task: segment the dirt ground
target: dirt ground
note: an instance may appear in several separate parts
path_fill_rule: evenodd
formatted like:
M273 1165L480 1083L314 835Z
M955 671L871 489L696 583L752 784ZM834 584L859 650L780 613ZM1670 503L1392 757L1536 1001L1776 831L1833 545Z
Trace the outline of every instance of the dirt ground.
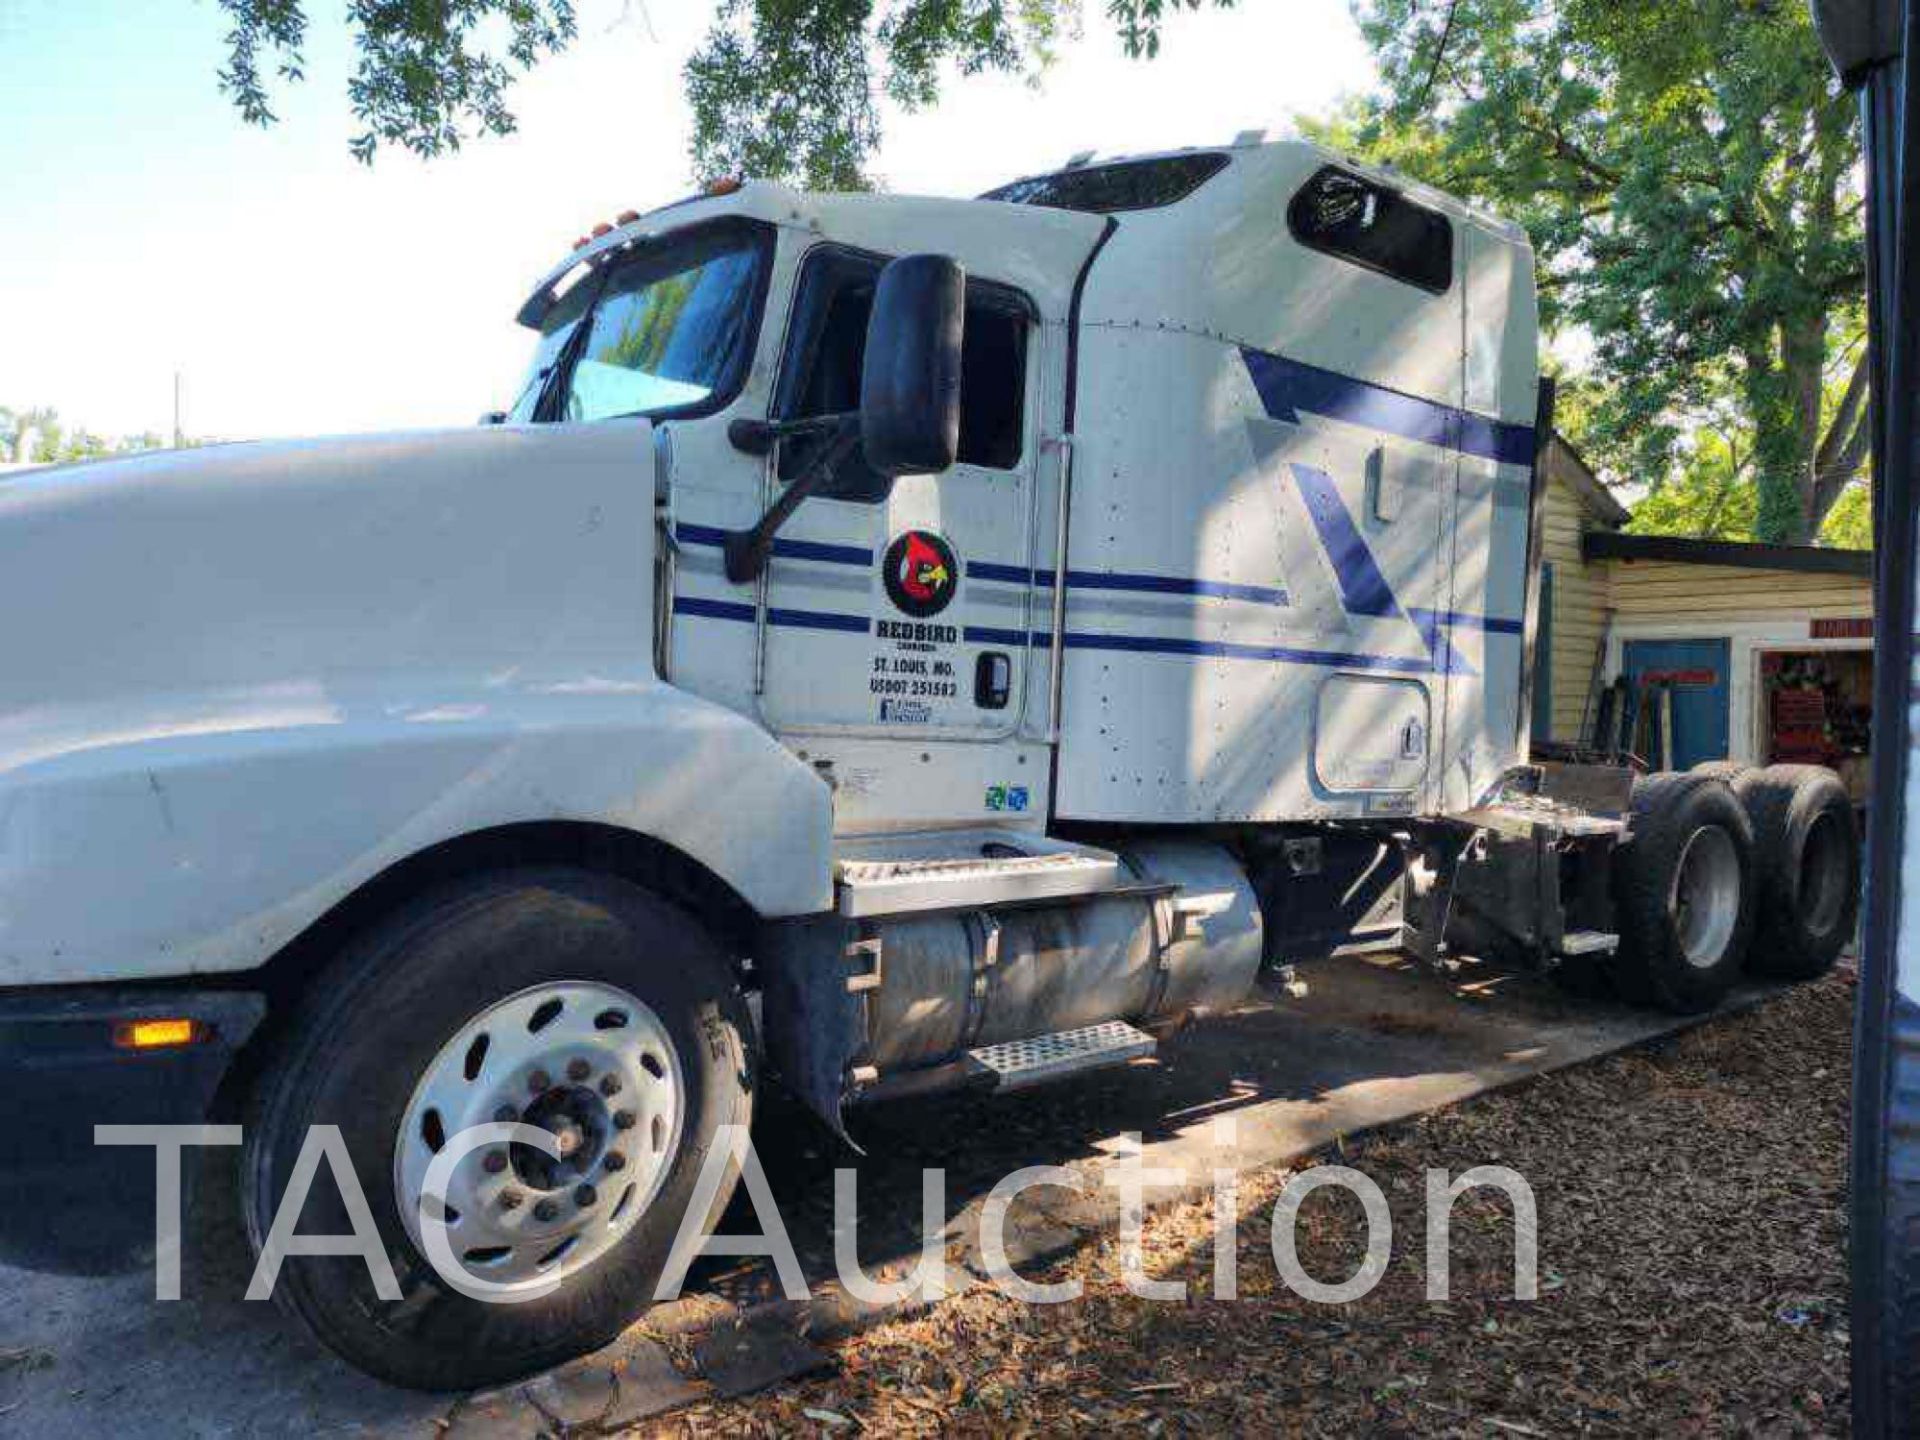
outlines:
M1119 1245L1111 1240L1027 1277L1085 1282L1081 1301L1034 1307L984 1290L840 1343L826 1376L728 1404L696 1405L634 1433L739 1435L880 1432L990 1434L1235 1432L1452 1436L1834 1434L1847 1429L1846 1161L1852 984L1846 973L1669 1040L1423 1116L1314 1158L1360 1168L1386 1192L1393 1214L1393 1262L1375 1290L1352 1304L1315 1305L1283 1287L1271 1255L1268 1217L1290 1171L1262 1173L1241 1186L1237 1301L1212 1300L1212 1212L1203 1202L1149 1216L1144 1239L1149 1274L1188 1282L1188 1302L1137 1300L1121 1287ZM1514 1301L1511 1207L1496 1191L1471 1191L1454 1206L1451 1300L1425 1298L1425 1170L1509 1165L1530 1181L1539 1207L1539 1298ZM1353 1196L1323 1188L1303 1202L1297 1224L1299 1259L1309 1275L1334 1283L1354 1271L1365 1251L1364 1215Z

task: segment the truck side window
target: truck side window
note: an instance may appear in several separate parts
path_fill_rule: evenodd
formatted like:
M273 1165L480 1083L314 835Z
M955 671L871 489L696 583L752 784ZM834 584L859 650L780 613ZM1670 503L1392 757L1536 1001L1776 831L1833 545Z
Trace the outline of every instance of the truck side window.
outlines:
M849 411L858 407L866 330L881 258L839 249L828 249L809 258L803 273L775 407L777 417L787 419ZM1031 316L1021 297L985 282L969 281L962 361L962 410L958 463L996 469L1012 469L1019 464L1023 448L1026 349ZM874 502L886 496L889 482L869 469L856 451L818 493L841 499ZM778 474L788 481L802 470L811 452L805 441L783 444Z
M1447 216L1335 166L1320 169L1294 197L1288 208L1289 229L1302 244L1436 294L1444 293L1452 283L1452 230Z

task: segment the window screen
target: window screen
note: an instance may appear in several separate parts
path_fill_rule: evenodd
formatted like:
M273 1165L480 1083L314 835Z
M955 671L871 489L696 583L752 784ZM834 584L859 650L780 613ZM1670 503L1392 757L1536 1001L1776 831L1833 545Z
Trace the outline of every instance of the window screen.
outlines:
M1016 181L983 194L982 199L1097 213L1108 213L1164 207L1183 199L1228 164L1228 156L1209 152L1084 167Z
M1332 166L1317 172L1289 204L1288 219L1293 234L1303 244L1437 294L1447 291L1452 281L1452 229L1447 217L1394 191Z

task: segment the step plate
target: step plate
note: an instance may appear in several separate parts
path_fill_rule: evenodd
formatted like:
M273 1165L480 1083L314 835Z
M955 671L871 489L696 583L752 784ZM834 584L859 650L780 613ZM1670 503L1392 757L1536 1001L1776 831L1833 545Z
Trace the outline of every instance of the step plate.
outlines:
M1617 934L1599 931L1586 930L1567 932L1562 938L1558 953L1567 956L1581 956L1593 954L1612 953L1618 948L1619 938Z
M836 868L839 913L851 917L898 914L1078 896L1116 888L1127 878L1115 858L1102 852L1058 851L1002 857L965 856L916 859L840 859Z
M1123 1063L1153 1053L1158 1044L1153 1037L1123 1021L1112 1021L1023 1040L981 1047L970 1052L970 1058L996 1075L998 1090L1014 1090L1051 1081L1085 1071Z

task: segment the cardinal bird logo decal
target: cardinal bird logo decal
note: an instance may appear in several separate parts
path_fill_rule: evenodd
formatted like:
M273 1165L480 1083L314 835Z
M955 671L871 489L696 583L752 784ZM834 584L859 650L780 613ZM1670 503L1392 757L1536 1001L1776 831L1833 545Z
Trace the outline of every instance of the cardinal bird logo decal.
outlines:
M883 577L888 596L899 610L921 620L938 614L946 608L955 594L959 561L946 539L930 531L912 530L895 537L885 553Z

